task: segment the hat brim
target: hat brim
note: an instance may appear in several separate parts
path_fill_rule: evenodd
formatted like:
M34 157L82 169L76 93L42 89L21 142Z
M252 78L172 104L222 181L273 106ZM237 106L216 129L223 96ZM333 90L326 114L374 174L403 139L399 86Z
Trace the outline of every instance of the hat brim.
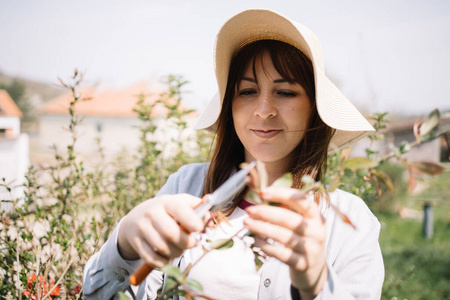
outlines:
M325 75L323 61L322 48L319 40L308 28L273 11L260 9L254 9L241 12L230 19L224 24L217 36L215 50L215 69L219 92L210 102L197 121L194 128L216 130L217 120L221 110L227 83L230 64L233 55L244 46L253 42L264 39L278 40L292 45L300 50L311 60L314 70L316 94L316 102L319 115L326 124L337 130L330 143L330 148L340 148L348 145L364 137L374 130L370 124L355 107Z

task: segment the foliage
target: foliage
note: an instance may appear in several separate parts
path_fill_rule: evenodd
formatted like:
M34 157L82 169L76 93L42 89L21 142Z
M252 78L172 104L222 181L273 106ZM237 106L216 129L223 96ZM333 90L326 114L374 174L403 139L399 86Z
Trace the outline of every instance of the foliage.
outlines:
M101 247L119 219L140 202L154 196L171 174L184 164L207 160L212 136L204 132L190 135L185 117L193 112L182 107L182 90L186 83L181 77L168 76L165 81L168 90L160 94L158 101L149 103L145 94L139 95L135 109L140 121L140 143L136 154L123 153L111 162L107 162L100 147L98 165L88 171L77 151L78 127L83 118L76 113L77 102L90 100L83 97L76 91L83 77L76 70L69 83L60 83L71 92L72 100L69 108L70 122L67 129L72 141L61 151L55 144L53 161L45 165L31 167L26 178L24 198L12 200L13 210L1 213L0 234L1 245L0 276L0 299L42 299L51 297L57 299L81 299L82 271L87 259ZM386 162L395 159L409 172L409 190L413 189L416 178L426 174L440 174L443 170L441 166L430 162L411 162L402 157L410 148L441 136L448 138L449 132L440 132L438 127L439 111L434 111L426 120L419 120L414 127L416 142L392 148L392 152L382 156L371 148L366 150L367 157L350 157L350 149L334 152L328 159L329 169L321 182L315 182L309 177L303 178L305 192L318 192L325 195L337 188L343 188L369 200L376 199L384 189L394 190L394 184L385 169ZM176 293L189 298L202 295L202 284L188 279L188 273L195 263L183 272L171 266L164 268L172 280L161 297L169 298ZM377 131L369 137L371 141L381 140L385 137L378 131L384 128L387 114L378 114L373 117ZM205 241L205 253L232 246L232 236L229 240ZM258 171L252 175L259 184L253 185L253 196L258 198L258 190L267 185L263 167L258 167ZM166 110L167 114L165 120L156 119L153 114L158 107ZM284 176L274 185L289 186L292 178ZM168 138L163 141L154 138L160 132ZM10 191L9 183L2 181L0 186ZM351 225L351 221L336 209L343 219ZM176 133L171 136L166 131L169 127ZM255 264L260 258L255 254Z
M26 177L24 198L1 201L13 203L13 210L1 212L0 235L1 244L0 277L0 299L42 299L51 297L55 299L81 299L82 270L89 257L97 251L106 240L117 221L139 202L147 198L153 197L170 174L183 164L206 159L204 149L212 136L203 135L200 143L196 143L196 136L189 137L186 133L187 124L184 118L192 112L181 107L181 88L187 83L179 77L169 76L166 81L168 89L159 96L159 100L153 103L148 102L145 95L140 95L135 109L141 122L140 130L141 136L140 148L131 159L127 153L120 155L111 163L107 163L101 149L99 149L99 165L90 170L86 169L77 151L78 128L83 118L76 113L76 105L81 101L89 101L76 91L82 79L82 75L76 71L68 84L60 80L61 85L71 91L72 99L69 109L70 121L67 130L71 137L71 143L61 150L54 144L54 160L45 165L31 167ZM158 124L152 113L156 106L166 107L168 123L162 125L173 124L178 129L176 137L167 142L155 141L153 136ZM175 145L175 156L167 158L162 155L169 142ZM0 186L10 191L12 187L3 181ZM190 145L191 151L186 153L186 144Z
M376 151L371 148L374 141L386 139L384 135L378 131L385 128L387 123L386 114L376 114L373 116L375 132L368 136L371 142L370 146L366 149L366 157L356 157L348 158L350 150L344 150L333 154L328 157L328 163L329 169L322 182L326 185L330 185L334 181L336 186L359 196L369 202L379 198L382 193L382 184L391 192L394 192L394 185L391 179L383 169L383 165L394 160L405 169L408 171L409 180L408 187L408 192L413 192L417 184L417 179L427 175L438 175L443 173L445 169L440 164L429 161L410 161L403 156L413 148L441 137L448 138L450 133L442 130L438 127L440 116L439 112L436 108L426 119L420 119L415 122L413 131L417 141L412 143L404 142L398 147L389 144L391 151L387 154L381 155Z

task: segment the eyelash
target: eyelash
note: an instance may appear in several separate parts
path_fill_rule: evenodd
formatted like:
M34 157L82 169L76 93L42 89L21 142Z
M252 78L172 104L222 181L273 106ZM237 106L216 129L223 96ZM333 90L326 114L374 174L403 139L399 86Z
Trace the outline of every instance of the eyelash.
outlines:
M287 97L293 97L297 96L297 93L293 92L280 91L276 93L283 97L289 98ZM241 90L243 91L239 91L238 94L240 96L252 95L253 94L257 92L253 90Z
M246 90L242 90L238 92L239 97L240 96L244 96L249 95L256 93L256 91L252 90L244 89Z
M282 96L287 98L290 97L294 97L298 94L294 92L279 91L281 92L278 92L278 94Z

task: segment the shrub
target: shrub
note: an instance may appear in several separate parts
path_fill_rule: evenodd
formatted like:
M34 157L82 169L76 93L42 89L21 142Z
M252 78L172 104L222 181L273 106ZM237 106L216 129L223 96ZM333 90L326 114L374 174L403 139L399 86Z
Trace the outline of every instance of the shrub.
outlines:
M26 191L23 198L12 200L13 209L9 212L2 212L0 227L1 252L0 269L0 299L39 299L48 298L81 299L82 270L86 262L103 244L119 219L142 200L153 197L168 177L182 165L196 161L205 161L212 136L204 133L186 138L187 124L185 118L193 111L181 108L181 89L186 83L181 77L171 76L166 78L167 91L162 93L155 103L146 103L146 95L140 95L135 110L141 122L140 131L140 145L136 154L122 153L110 163L106 163L101 149L99 149L99 165L91 170L87 170L77 152L77 128L83 118L76 113L76 106L79 101L87 101L76 91L82 79L81 75L76 71L69 84L60 81L64 87L71 91L72 99L69 109L70 119L68 132L71 136L71 142L63 152L53 146L55 152L53 161L43 166L31 166L26 178ZM158 128L150 115L157 105L163 105L167 110L167 119L172 122L178 133L176 138L171 141L175 155L169 159L163 157L164 149L168 144L152 140L152 135ZM193 142L197 146L190 152L183 151L189 143L191 149ZM3 187L10 189L4 182Z

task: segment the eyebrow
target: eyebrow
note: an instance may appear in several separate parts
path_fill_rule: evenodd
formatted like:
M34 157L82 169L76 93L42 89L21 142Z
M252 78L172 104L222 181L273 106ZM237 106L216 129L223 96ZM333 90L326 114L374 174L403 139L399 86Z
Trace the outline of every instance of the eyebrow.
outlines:
M247 77L244 77L240 80L245 80L253 83L257 83L255 79ZM280 83L289 82L286 79L282 78L281 79L277 79L272 82L276 83Z

